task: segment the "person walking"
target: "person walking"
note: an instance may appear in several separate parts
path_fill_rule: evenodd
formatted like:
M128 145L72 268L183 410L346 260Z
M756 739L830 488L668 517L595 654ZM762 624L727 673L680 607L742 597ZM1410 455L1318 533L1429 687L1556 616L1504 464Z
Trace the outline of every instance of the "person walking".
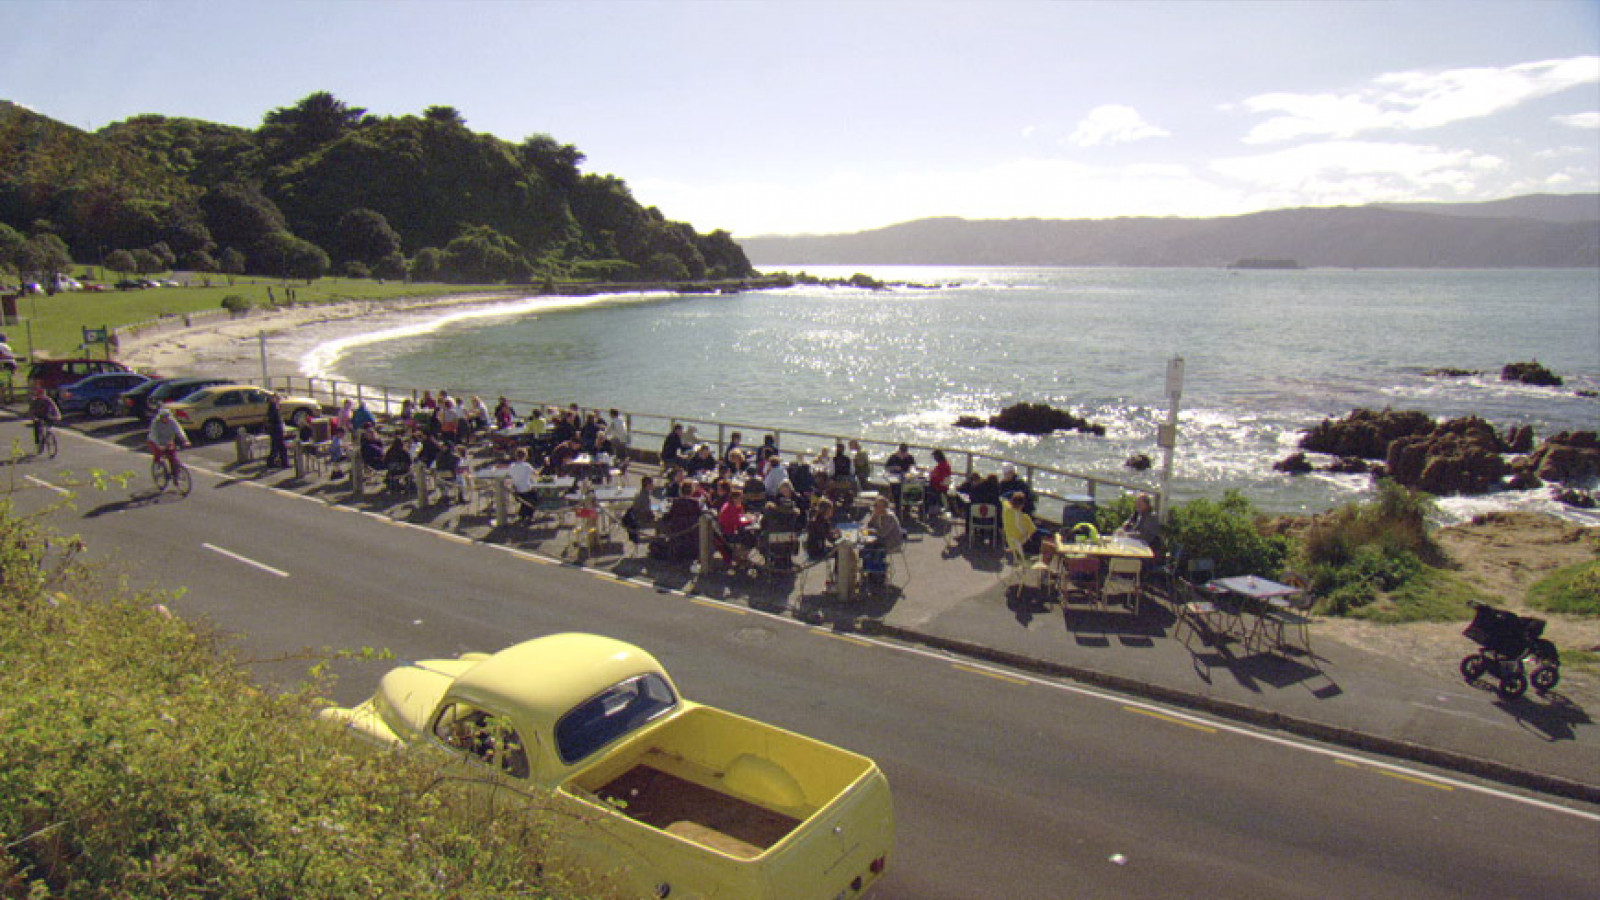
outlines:
M266 425L269 438L269 451L266 463L266 468L287 468L289 464L284 421L281 408L281 399L277 393L272 393L269 399L266 421Z

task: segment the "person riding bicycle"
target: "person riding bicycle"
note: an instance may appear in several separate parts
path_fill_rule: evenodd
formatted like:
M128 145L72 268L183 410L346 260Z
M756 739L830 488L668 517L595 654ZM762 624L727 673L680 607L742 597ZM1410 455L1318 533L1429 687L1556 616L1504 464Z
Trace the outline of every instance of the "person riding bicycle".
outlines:
M45 435L50 428L60 423L62 415L58 406L43 388L35 388L30 410L34 433L36 450L42 449Z
M158 411L151 424L147 439L149 448L156 459L165 461L169 472L174 474L182 466L177 454L180 447L189 447L189 441L184 431L169 408L163 407Z

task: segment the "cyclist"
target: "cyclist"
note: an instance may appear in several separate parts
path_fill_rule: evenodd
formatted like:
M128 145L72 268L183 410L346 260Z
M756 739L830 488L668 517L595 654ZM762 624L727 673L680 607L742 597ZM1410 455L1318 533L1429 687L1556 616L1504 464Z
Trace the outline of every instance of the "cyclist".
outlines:
M43 449L44 440L50 429L61 421L62 417L59 407L43 388L36 387L33 392L33 397L30 410L34 433L36 452Z
M189 447L189 442L185 433L169 408L161 407L153 420L148 433L148 446L154 457L165 462L169 473L175 477L182 465L178 455L178 449Z

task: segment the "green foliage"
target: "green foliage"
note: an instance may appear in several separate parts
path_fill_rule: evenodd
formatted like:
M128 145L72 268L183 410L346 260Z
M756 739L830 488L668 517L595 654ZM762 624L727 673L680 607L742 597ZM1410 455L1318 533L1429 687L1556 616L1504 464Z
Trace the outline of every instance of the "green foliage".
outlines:
M1256 525L1257 513L1253 506L1238 491L1228 491L1221 500L1201 499L1175 506L1168 520L1165 538L1169 548L1181 547L1185 559L1209 558L1214 561L1218 576L1245 574L1271 575L1278 573L1288 552L1288 542L1283 536L1264 534Z
M231 312L238 313L246 311L253 307L253 303L250 299L238 294L228 294L221 299L220 303L221 307Z
M0 688L6 698L0 718L0 895L148 898L215 896L321 898L450 896L463 898L550 897L558 890L540 870L550 823L535 805L500 804L491 813L469 801L472 784L454 779L429 757L359 752L338 729L313 722L310 687L285 696L257 692L245 672L220 652L221 642L168 615L157 597L124 595L76 569L50 582L52 549L23 523L0 516L0 575L5 586L0 612Z
M1530 606L1545 611L1585 616L1600 616L1600 559L1586 562L1560 569L1542 578L1529 589L1528 600Z

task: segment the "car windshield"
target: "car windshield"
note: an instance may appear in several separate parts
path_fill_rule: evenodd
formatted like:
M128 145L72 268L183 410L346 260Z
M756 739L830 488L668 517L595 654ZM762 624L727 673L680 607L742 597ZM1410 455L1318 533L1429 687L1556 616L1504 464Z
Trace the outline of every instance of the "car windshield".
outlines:
M557 724L555 731L557 751L565 764L576 763L624 735L637 729L675 707L677 699L669 683L658 674L650 673L618 683L595 697L573 708Z

